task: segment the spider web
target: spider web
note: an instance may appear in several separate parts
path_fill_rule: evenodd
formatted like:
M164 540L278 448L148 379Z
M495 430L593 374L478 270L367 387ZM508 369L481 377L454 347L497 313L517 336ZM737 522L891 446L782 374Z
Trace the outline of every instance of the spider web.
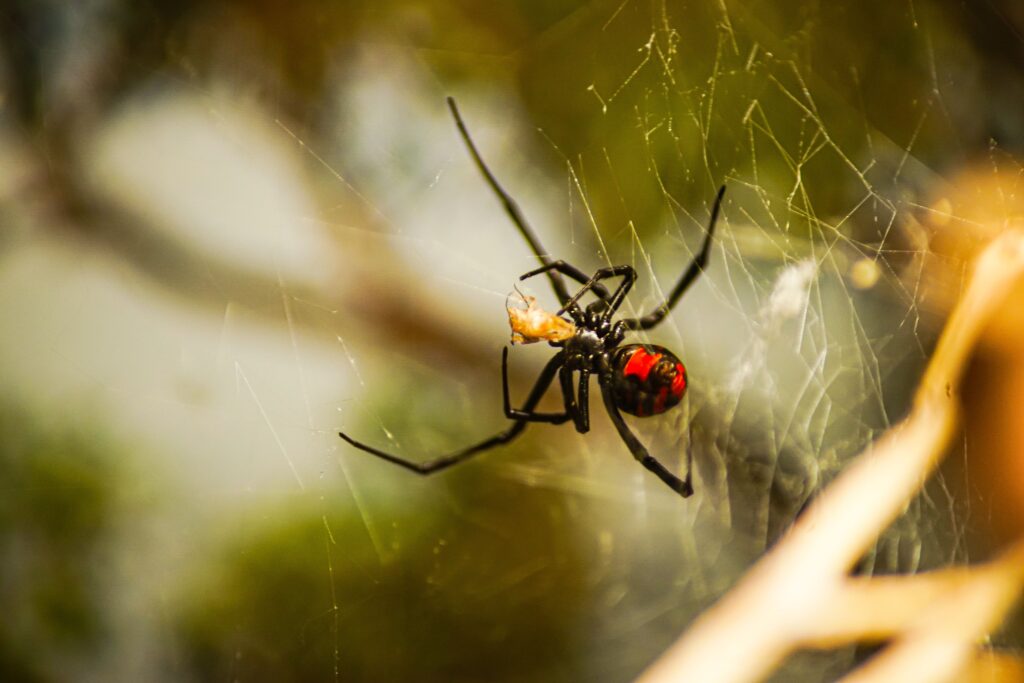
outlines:
M267 680L630 680L751 565L851 458L902 416L941 325L942 309L925 307L931 251L921 222L944 184L939 175L975 159L1013 166L966 103L984 99L984 83L956 79L973 44L942 2L812 7L794 13L769 3L615 1L498 10L486 21L458 4L329 17L305 7L265 32L284 44L337 45L319 63L318 88L287 88L311 80L268 67L273 50L238 48L262 33L256 16L208 2L161 26L183 52L126 87L64 162L89 210L55 213L56 198L29 193L41 173L13 115L3 126L3 195L14 227L0 271L0 302L18 331L0 337L7 390L34 413L81 413L84 426L123 442L131 474L111 474L111 486L143 490L116 524L104 556L121 570L91 580L111 606L97 609L110 635L108 648L58 653L44 667L59 678L84 667L102 677ZM679 473L693 451L697 494L682 501L633 460L594 399L591 434L535 424L516 442L425 480L344 446L337 430L416 461L461 448L502 429L499 352L509 338L504 303L519 276L538 264L471 163L444 106L445 94L454 94L485 161L524 209L548 252L585 270L629 262L641 275L621 314L640 315L659 303L701 244L716 188L728 187L709 267L663 324L638 338L674 349L687 365L691 385L681 410L629 423L658 458ZM953 493L966 485L940 474L861 563L862 572L917 571L968 560L970 507ZM82 55L128 70L129 57L104 53L79 35L112 38L96 26L113 2L57 15L74 29L48 39L61 46L49 85L57 102ZM852 651L796 658L778 680L832 680L863 654ZM513 396L521 401L552 350L540 345L511 352ZM552 311L556 302L542 279L520 285ZM560 409L556 386L540 408ZM211 39L204 21L227 32Z

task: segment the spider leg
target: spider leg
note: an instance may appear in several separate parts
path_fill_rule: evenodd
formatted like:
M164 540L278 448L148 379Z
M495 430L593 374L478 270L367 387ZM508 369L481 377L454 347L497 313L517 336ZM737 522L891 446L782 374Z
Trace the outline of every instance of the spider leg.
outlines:
M562 260L558 260L538 268L520 276L521 281L542 273L554 270L571 278L584 285L590 284L595 294L602 299L607 300L609 293L607 289L599 283L592 283L590 278L580 269ZM570 305L563 300L559 302L565 304L566 309Z
M508 347L504 347L502 358L503 399L505 416L509 419L530 422L538 422L554 424L562 424L572 418L573 414L567 404L565 413L540 413L529 410L511 408L511 403L508 382L507 362L508 356ZM559 353L549 363L558 360L560 367L563 354ZM565 372L565 368L561 367L559 372Z
M693 471L688 467L685 479L681 480L651 455L626 424L615 402L610 388L605 383L601 382L602 393L606 409L621 438L625 443L636 460L646 468L652 472L671 488L683 497L689 497L693 492L691 476Z
M589 419L589 398L588 393L590 372L586 369L580 370L580 379L578 385L578 400L573 385L573 372L564 366L559 373L566 413L571 415L577 432L584 434L590 430Z
M599 281L605 279L622 275L622 281L614 293L607 297L600 297L608 303L608 308L605 315L606 319L615 313L635 282L637 277L635 270L628 265L617 266L600 268L573 296L556 315L560 314L574 305L587 291L594 290L599 286Z
M339 436L352 446L416 473L425 475L434 473L464 461L472 456L511 441L521 434L529 421L518 417L511 427L462 450L422 462L413 462L362 443L339 431ZM550 385L562 362L562 354L557 354L545 366L533 387L521 410L531 414Z
M635 330L644 330L649 329L659 324L675 305L689 287L703 271L708 261L711 244L725 190L724 184L718 191L712 210L706 237L700 250L678 281L663 303L648 314L639 318L627 319L623 321L628 329Z
M578 414L577 429L580 433L584 433L588 432L590 428L589 421L589 380L590 372L585 369L580 371L580 377L578 385Z
M546 266L550 266L553 261L530 226L517 203L499 183L482 158L473 141L452 97L448 97L447 102L459 132L478 168L488 184L500 199L506 212L530 246L537 258ZM548 276L555 294L561 304L570 298L564 281L559 273L548 271Z

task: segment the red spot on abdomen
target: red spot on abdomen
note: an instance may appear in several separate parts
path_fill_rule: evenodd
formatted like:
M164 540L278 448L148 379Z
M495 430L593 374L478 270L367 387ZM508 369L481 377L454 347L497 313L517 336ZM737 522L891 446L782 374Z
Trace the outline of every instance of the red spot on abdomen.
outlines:
M649 374L652 368L662 356L662 354L650 354L642 347L636 349L630 357L623 369L623 375L627 377L633 375L637 376L642 382L646 382Z
M658 345L637 345L621 346L614 357L614 375L612 379L616 406L624 412L641 417L660 414L679 403L687 387L686 371L682 363L670 350Z

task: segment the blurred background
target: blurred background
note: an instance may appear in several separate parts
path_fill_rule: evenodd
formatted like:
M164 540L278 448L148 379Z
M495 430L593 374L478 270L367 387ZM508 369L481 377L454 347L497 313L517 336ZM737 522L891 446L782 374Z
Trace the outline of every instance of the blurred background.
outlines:
M0 679L7 681L390 681L628 681L636 675L778 538L806 502L870 441L901 417L976 248L1023 215L1024 10L1014 0L803 3L720 0L451 2L7 0L0 7ZM729 186L708 270L665 323L645 336L682 356L692 384L681 410L631 423L656 455L678 472L694 454L696 495L683 501L633 461L595 400L590 434L538 424L516 442L434 477L421 478L345 446L337 430L414 460L455 450L502 429L500 354L509 337L504 303L518 276L537 262L471 163L444 104L453 95L486 161L522 206L548 250L588 271L613 262L634 264L641 276L624 312L644 312L673 283L701 243L716 188ZM959 450L861 564L861 572L917 571L985 558L1021 524L1020 433L1005 432L1024 393L1019 317L1009 313L987 343L967 388L968 424ZM854 650L797 656L777 680L830 681L863 656ZM513 396L523 397L552 350L518 346L511 354ZM995 643L1020 646L1024 629L1010 624ZM525 289L555 309L543 280Z

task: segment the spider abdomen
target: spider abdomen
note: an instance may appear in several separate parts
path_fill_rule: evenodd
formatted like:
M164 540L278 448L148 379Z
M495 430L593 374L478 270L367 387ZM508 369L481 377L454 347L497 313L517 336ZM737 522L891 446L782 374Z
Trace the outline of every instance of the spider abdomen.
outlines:
M682 362L669 350L661 346L645 344L631 344L617 348L612 360L612 389L616 405L624 412L641 417L661 414L681 401L687 386L686 370Z

